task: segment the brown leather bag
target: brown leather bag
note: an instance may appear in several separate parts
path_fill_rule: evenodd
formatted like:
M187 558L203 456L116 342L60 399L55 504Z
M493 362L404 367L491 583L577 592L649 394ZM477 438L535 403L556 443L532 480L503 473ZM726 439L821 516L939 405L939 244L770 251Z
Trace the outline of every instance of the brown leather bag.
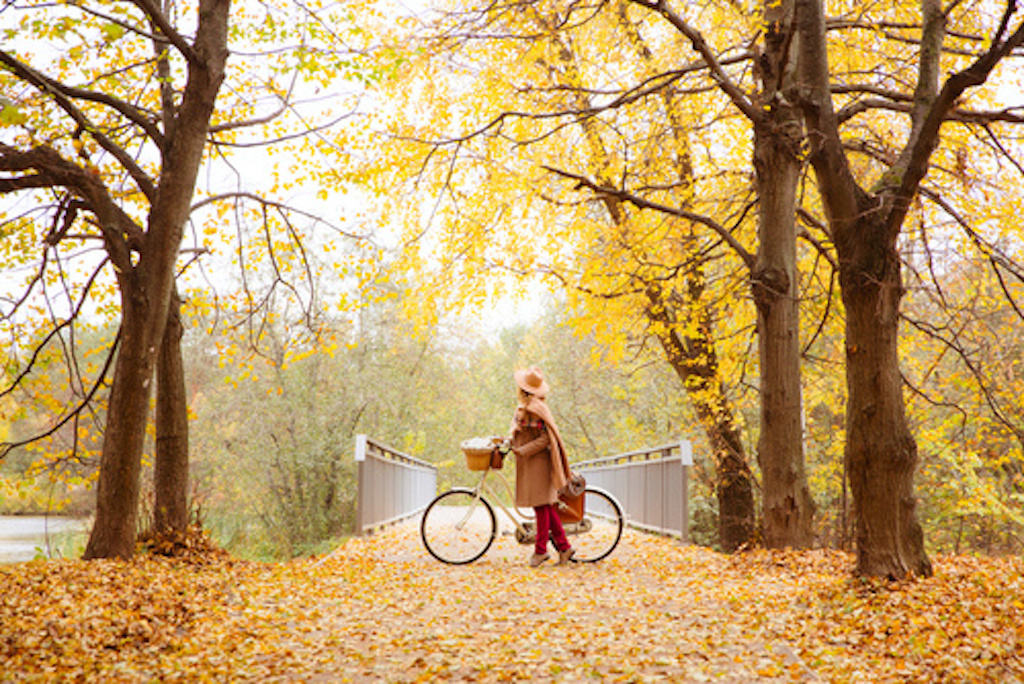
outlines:
M560 520L564 523L576 523L583 519L585 512L585 492L582 492L575 496L564 493L559 495L559 500L557 504L558 513Z
M495 448L491 453L491 458L490 465L491 469L499 470L503 468L504 454L501 453L499 449Z
M564 522L579 522L582 520L587 507L586 499L587 495L586 490L577 495L563 494L558 495L558 519Z
M569 482L558 493L557 509L560 520L564 523L576 523L583 519L585 512L585 491L586 481L584 477L577 473L570 473Z

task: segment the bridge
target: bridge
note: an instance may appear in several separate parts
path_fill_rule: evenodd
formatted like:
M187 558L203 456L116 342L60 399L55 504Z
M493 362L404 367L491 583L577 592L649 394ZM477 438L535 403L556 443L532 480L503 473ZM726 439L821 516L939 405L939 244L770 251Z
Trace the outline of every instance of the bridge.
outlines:
M588 486L601 488L614 496L623 508L627 525L634 528L678 538L684 542L689 542L689 469L692 465L692 451L689 441L681 441L571 464L572 469L586 477ZM438 470L435 465L403 453L365 435L356 438L355 455L358 471L357 514L356 528L358 534L367 534L392 524L417 516L437 494Z
M470 565L452 566L433 560L419 540L416 510L437 488L437 469L365 438L359 440L363 495L378 508L363 507L364 535L349 538L329 554L277 563L246 562L214 555L197 562L176 563L142 554L130 562L74 561L17 564L0 575L5 590L0 596L0 681L142 681L189 680L245 682L579 682L587 681L760 682L820 681L832 662L845 663L829 630L820 630L819 594L794 567L794 558L766 552L729 556L683 542L684 532L672 535L666 521L686 519L669 488L686 482L678 470L685 453L679 445L600 461L582 469L593 481L610 472L633 522L612 554L599 562L527 567L529 549L502 535L485 556ZM632 487L645 486L645 498L666 503L663 522L647 517L653 511L630 500ZM837 611L849 604L841 597L831 602ZM816 572L834 565L825 557Z

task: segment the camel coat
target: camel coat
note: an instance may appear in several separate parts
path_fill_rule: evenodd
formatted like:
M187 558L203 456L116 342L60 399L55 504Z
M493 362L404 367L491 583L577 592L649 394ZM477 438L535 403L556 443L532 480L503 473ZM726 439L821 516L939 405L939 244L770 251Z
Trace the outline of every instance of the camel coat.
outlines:
M556 503L558 496L558 490L564 486L568 477L568 468L560 446L561 439L556 435L554 439L545 421L532 412L521 406L516 411L511 438L512 449L516 456L516 505L520 507L534 507Z

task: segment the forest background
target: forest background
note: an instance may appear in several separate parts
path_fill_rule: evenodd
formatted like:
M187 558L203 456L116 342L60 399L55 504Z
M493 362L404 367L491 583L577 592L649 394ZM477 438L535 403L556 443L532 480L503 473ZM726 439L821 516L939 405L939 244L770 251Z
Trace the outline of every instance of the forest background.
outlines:
M727 408L740 454L757 454L762 416L757 308L750 286L757 225L751 133L699 62L678 62L699 40L668 29L641 3L492 4L418 16L374 2L325 7L266 6L236 15L226 94L219 101L178 264L189 411L191 510L221 543L244 556L281 557L309 553L352 531L355 488L352 439L363 432L440 466L445 483L463 477L457 446L463 438L505 432L512 404L511 371L524 363L542 366L555 389L551 399L575 460L685 438L695 442L694 540L721 545L722 462L704 428L708 414ZM898 242L905 284L899 342L907 415L919 451L918 512L929 551L1018 553L1023 522L1024 456L1021 452L1020 163L1021 75L1009 67L964 102L938 145L931 175ZM106 380L120 320L115 276L61 193L30 194L8 178L3 218L6 454L0 465L0 504L7 513L40 510L90 514L104 433ZM32 3L8 3L0 16L12 46L3 75L3 144L45 139L85 169L119 179L109 147L87 126L57 122L49 93L13 63L32 64L55 79L145 103L145 80L117 79L144 60L126 17L73 12L39 15ZM837 287L836 254L807 165L800 186L798 267L801 417L807 486L815 504L814 545L850 548L853 524L844 457L846 414L844 314ZM833 44L848 87L846 142L864 173L882 176L896 140L908 132L895 92L916 52L917 3L898 6L891 16L833 2ZM763 16L732 4L692 7L692 18L739 83L754 77L756 54L746 50L763 29ZM954 30L949 71L983 48L1000 15L996 4L964 2L947 7ZM666 338L715 342L687 360L714 373L714 382L696 390L666 354ZM602 182L651 191L643 218L609 224L601 209L616 213ZM150 427L144 479L151 483L157 430ZM759 465L744 456L757 502L761 497ZM857 49L847 36L866 33L885 44ZM686 211L658 212L665 194ZM166 5L177 16L188 16L185 5Z

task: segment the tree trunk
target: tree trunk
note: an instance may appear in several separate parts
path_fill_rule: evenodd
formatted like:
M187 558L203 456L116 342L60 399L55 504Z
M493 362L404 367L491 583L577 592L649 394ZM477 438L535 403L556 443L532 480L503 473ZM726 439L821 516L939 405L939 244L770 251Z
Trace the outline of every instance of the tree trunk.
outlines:
M691 290L686 298L687 324L680 325L675 303L656 286L649 286L646 293L650 302L647 315L655 324L656 334L665 352L667 360L682 382L711 447L715 473L715 488L719 512L719 540L723 550L730 553L752 544L755 540L756 518L752 476L743 444L739 426L735 422L733 408L723 388L718 367L718 359L702 294L704 289L696 264L687 275ZM688 334L682 335L680 329L685 329Z
M767 31L764 52L758 69L762 87L760 107L755 109L753 158L758 194L758 251L752 275L753 298L757 307L760 366L760 406L761 428L757 453L762 475L764 545L769 548L809 548L813 543L813 519L815 508L806 477L804 465L799 304L796 234L797 189L802 171L800 152L802 127L798 110L781 95L793 78L795 64L792 55L792 0L765 3Z
M180 300L175 290L172 298L157 367L156 438L154 484L155 491L154 526L156 532L176 531L184 533L189 523L188 496L189 448L187 401L181 346L183 331L180 313Z
M924 547L923 532L917 520L913 480L917 459L917 448L906 421L898 356L898 321L902 286L897 242L903 219L892 211L892 197L883 186L878 194L865 192L855 180L841 140L831 97L822 0L796 0L800 42L801 103L807 128L810 156L839 258L839 278L846 315L847 430L846 465L854 502L857 574L882 577L930 576L932 568ZM917 161L934 146L916 125L910 146L918 151L905 156ZM927 102L933 98L922 97L921 112L914 116L931 118ZM920 83L919 95L931 89L927 83ZM917 187L900 189L900 198Z
M758 178L760 210L759 246L752 287L758 314L758 335L760 362L760 404L761 426L758 448L758 460L762 475L764 545L769 548L809 548L813 543L813 519L815 508L807 482L804 465L799 319L798 275L796 267L795 194L800 165L792 150L773 136L755 133L755 167Z
M865 203L861 218L837 235L842 299L846 310L846 368L848 392L846 462L854 504L857 574L898 579L909 575L930 576L933 569L924 548L923 531L917 520L913 479L917 464L917 445L907 425L898 356L899 303L902 295L900 263L894 240L885 238L886 229L880 213L870 211L875 202Z
M149 299L135 272L122 277L122 338L114 370L97 487L97 506L95 520L83 558L115 557L129 558L134 554L142 452L148 415L150 388L153 372L154 355L147 344L145 323L150 311Z

